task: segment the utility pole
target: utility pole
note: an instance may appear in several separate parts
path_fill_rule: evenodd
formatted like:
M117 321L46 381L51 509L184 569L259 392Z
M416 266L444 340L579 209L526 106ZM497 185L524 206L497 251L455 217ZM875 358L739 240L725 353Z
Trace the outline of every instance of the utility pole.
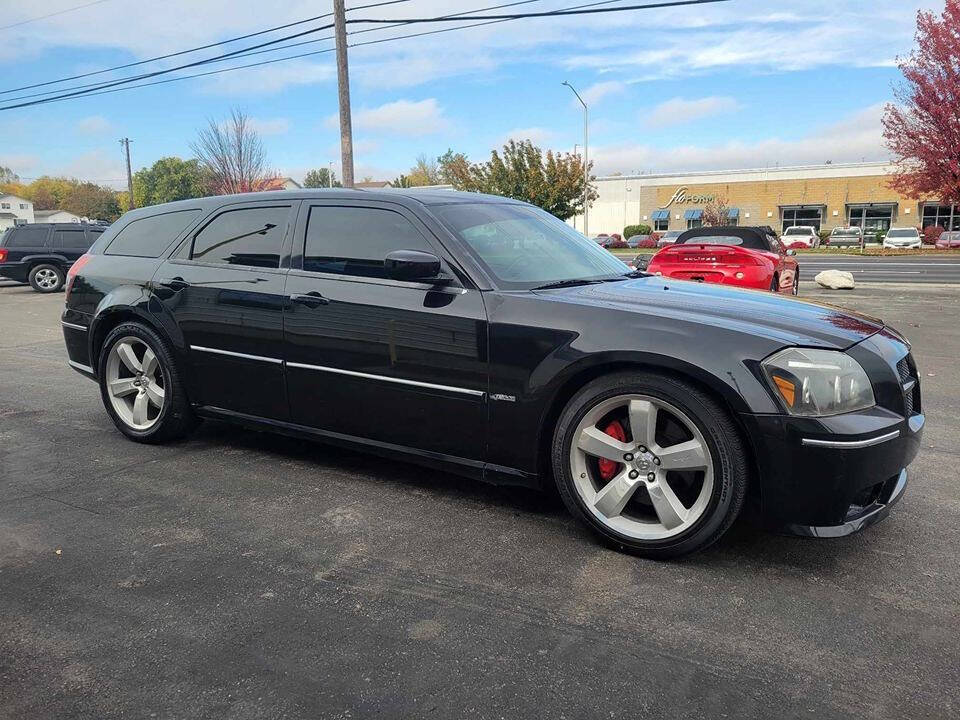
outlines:
M584 217L584 227L583 234L588 237L588 211L589 189L588 150L588 107L574 87L568 82L564 81L562 84L570 88L584 108L584 155L583 159L584 171L583 205Z
M341 138L342 172L342 180L344 188L354 188L353 150L352 145L352 128L349 85L347 41L346 37L344 0L333 0L333 7L335 31L338 80L339 115Z
M119 141L125 150L128 196L128 201L129 209L135 209L136 205L134 199L130 157L129 140L128 138L124 138Z

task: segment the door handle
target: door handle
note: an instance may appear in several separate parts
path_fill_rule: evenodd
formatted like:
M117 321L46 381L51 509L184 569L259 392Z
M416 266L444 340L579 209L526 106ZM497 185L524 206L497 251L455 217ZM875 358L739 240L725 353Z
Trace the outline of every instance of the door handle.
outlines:
M158 285L177 291L190 287L190 283L186 281L181 277L176 277L168 279L162 279L158 281Z
M330 301L318 292L314 291L306 294L293 294L289 297L292 302L304 305L310 308L316 308L322 305L328 305Z

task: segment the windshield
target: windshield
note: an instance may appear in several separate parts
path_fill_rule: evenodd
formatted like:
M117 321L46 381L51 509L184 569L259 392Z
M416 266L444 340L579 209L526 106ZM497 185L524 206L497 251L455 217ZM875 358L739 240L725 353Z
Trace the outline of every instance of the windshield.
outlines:
M887 233L887 237L893 238L900 237L917 237L919 232L915 229L909 228L911 229L892 229Z
M467 249L503 289L526 289L567 280L599 280L624 276L631 269L614 256L555 217L537 208L511 204L478 203L434 206L430 209L452 233L462 240Z
M788 227L783 235L812 235L812 228L800 227Z

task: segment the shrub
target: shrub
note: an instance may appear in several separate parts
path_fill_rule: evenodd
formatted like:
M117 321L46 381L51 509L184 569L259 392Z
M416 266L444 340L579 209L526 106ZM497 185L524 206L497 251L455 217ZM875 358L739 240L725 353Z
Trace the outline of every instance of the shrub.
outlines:
M875 234L875 242L881 245L887 232L878 230ZM863 241L866 242L866 236Z
M642 240L638 241L637 248L657 248L657 240L652 235Z
M638 224L634 225L629 225L623 228L623 237L628 239L635 235L647 235L651 234L651 227L646 224Z
M806 242L800 241L794 241L787 246L787 249L798 250L804 250L809 248Z
M830 231L820 230L818 233L821 244L828 244L830 236Z
M653 232L650 236L654 243L656 243L660 240L662 236L662 232Z
M940 226L929 226L921 231L922 243L928 245L934 245L944 231L944 228Z

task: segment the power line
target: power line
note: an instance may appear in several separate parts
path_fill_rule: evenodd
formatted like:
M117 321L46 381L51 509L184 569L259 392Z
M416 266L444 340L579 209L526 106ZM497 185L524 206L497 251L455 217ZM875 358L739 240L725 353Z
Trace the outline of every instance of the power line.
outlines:
M332 12L292 22L251 33L184 50L112 67L71 76L0 91L0 95L8 94L16 91L31 89L112 72L138 66L211 48L266 34L298 25L304 24L332 16ZM387 0L358 6L347 11L372 8L403 3L411 0ZM110 0L98 0L91 5ZM75 9L89 5L82 5Z
M9 24L8 25L0 26L0 30L4 30L16 27L57 16L69 13L78 10L110 1L111 0L94 0L94 1L35 17Z
M235 55L224 57L212 58L201 64L221 62L226 60L257 55L285 50L325 41L334 40L333 35L320 38L261 49L239 52ZM49 90L17 96L12 98L8 98L2 101L10 103L25 99L50 95L57 93L88 88L100 89L108 87L111 81L95 81L95 82L77 85L67 88L61 88L53 90ZM470 14L470 13L481 12L515 6L529 4L535 2L541 2L544 0L518 0L518 1L472 10L452 14L443 16L444 18ZM400 22L395 25L390 25L359 30L348 33L349 36L373 32L380 32L391 28L404 26L409 23ZM621 2L625 0L603 0L603 2L595 2L588 5L574 7L583 7ZM160 81L153 83L145 83L135 87L144 87L174 81L181 78L177 78L165 81ZM215 73L198 73L198 74L183 76L184 79L209 75ZM243 65L236 68L225 68L222 72L226 72L232 69L238 69L256 66L257 65ZM373 5L392 4L399 2L406 2L410 0L392 0L392 2L380 3ZM47 83L43 83L27 87L39 87L52 84L60 81L51 81ZM434 33L419 33L402 37L415 37L423 35L428 35ZM83 95L88 95L107 94L107 93L90 92ZM263 31L260 33L255 33L242 37L247 37L269 31ZM104 70L93 73L88 73L87 75L95 74L108 71ZM177 54L181 54L192 52L190 49ZM141 62L133 64L139 64L150 62L149 59ZM0 91L0 95L6 92L12 92L12 89L7 91ZM139 78L135 76L129 80L134 81ZM353 9L358 9L371 6L361 6ZM302 55L290 56L294 58L302 57ZM490 23L478 23L481 25ZM118 67L130 67L128 65ZM328 14L320 17L330 16ZM125 78L121 78L117 80L122 80ZM499 20L495 22L503 22Z
M18 104L0 107L0 111L48 103L64 99L92 96L168 83L177 81L266 65L289 60L332 52L332 48L304 53L238 66L151 82L132 85L130 83L183 69L258 53L248 52L269 45L329 28L327 25L290 36L181 66L96 85L93 89L79 91ZM451 19L472 19L485 21L465 25L351 44L350 48L415 37L419 37L531 17L567 16L603 12L615 12L725 2L729 0L674 0L612 8L596 8L592 7L624 0L604 0L599 2L541 13L522 13L494 16L477 16L470 18L450 16L442 16L434 18L406 19L402 21L389 21L364 19L350 20L346 22L394 22L398 25L447 21ZM536 1L526 0L510 5ZM351 34L358 34L370 30L362 30ZM278 50L292 46L281 46Z

